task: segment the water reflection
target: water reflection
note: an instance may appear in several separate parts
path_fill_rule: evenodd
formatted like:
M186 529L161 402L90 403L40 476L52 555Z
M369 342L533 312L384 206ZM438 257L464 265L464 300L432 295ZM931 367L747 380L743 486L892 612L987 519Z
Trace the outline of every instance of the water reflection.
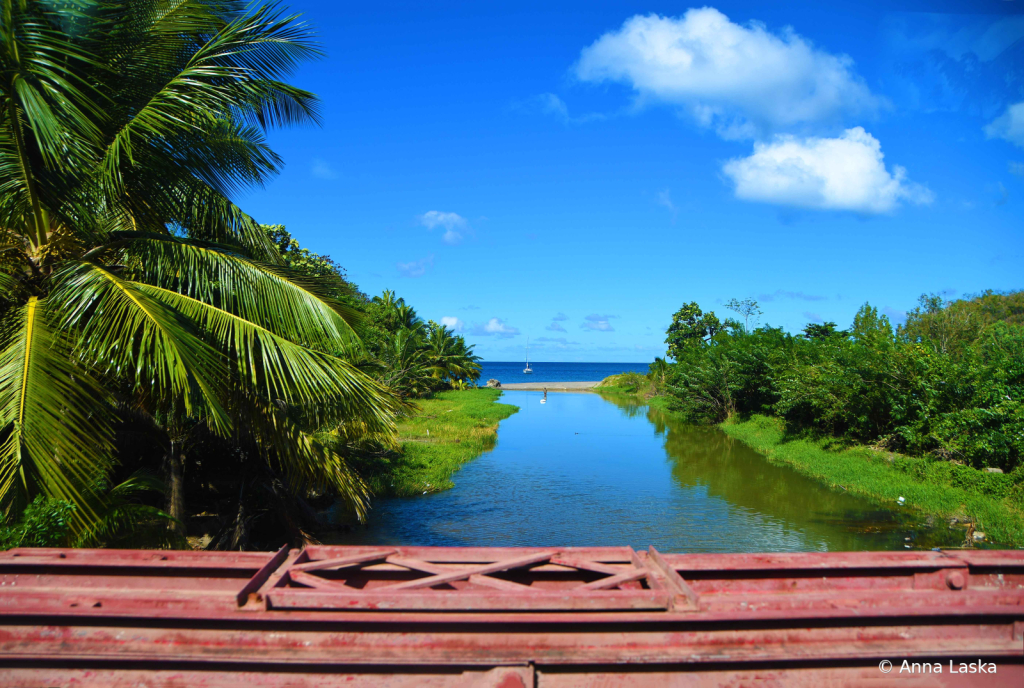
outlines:
M759 453L715 428L689 425L675 421L662 412L626 399L608 398L627 418L646 417L658 434L665 437L664 449L672 461L672 478L681 488L706 487L709 496L720 497L736 507L755 513L768 514L789 524L799 525L809 543L817 541L816 549L848 550L865 549L900 549L909 544L913 547L947 546L960 544L963 534L933 527L934 520L911 511L889 511L840 490L828 490L818 483L787 468L772 465ZM871 542L865 544L865 535Z
M932 528L918 518L877 509L864 500L826 488L785 468L770 464L760 455L716 429L683 425L648 407L591 394L551 394L542 406L540 392L506 392L504 400L522 410L500 424L497 446L454 475L455 488L447 492L408 499L381 500L375 504L369 527L333 539L337 543L486 546L533 546L654 545L665 551L788 551L898 549L957 544L962 535L942 527Z

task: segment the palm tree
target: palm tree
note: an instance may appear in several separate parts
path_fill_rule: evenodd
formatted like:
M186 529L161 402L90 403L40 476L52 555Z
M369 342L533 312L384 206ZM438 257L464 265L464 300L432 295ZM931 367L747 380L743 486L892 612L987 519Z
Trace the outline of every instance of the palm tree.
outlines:
M654 362L649 367L649 376L655 383L664 383L669 371L669 365L666 360L660 357L655 357Z
M171 439L166 454L172 494L181 451L173 439L198 424L224 439L245 433L293 486L324 485L347 496L359 512L365 507L365 490L332 445L316 439L323 429L354 422L372 433L392 434L397 398L338 355L357 343L355 310L332 297L334 286L305 279L283 265L263 229L229 199L234 191L260 185L278 171L281 162L263 138L268 127L318 121L316 97L283 81L299 63L320 56L306 25L267 6L249 11L233 0L78 0L75 4L35 0L0 0L0 504L6 512L21 508L39 493L74 502L84 529L102 508L96 488L115 461L114 429L120 410L143 411L161 422ZM170 514L181 520L184 505L172 499Z
M428 354L437 378L453 383L457 381L476 381L481 373L480 358L473 353L473 347L466 344L464 338L443 325L430 321L426 327Z
M381 353L381 362L383 366L380 376L382 383L408 397L419 397L429 394L432 390L439 370L432 362L427 348L424 343L422 329L410 329L402 328L390 338L388 345Z

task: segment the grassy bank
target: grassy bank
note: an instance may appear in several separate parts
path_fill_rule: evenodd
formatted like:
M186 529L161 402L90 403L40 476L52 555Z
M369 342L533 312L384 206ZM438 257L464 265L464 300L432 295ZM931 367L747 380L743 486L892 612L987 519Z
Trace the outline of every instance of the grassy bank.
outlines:
M635 373L625 373L607 377L593 389L600 394L623 398L640 403L670 414L674 413L669 407L669 398L657 392L655 387L646 376Z
M995 544L1008 547L1024 547L1024 470L1009 474L994 474L946 461L910 457L861 445L851 445L832 438L787 434L783 419L757 415L746 419L734 417L719 426L727 434L743 442L765 456L772 463L788 466L835 489L841 489L866 498L882 506L893 507L901 496L905 498L905 506L943 518L971 522ZM614 375L594 390L602 394L629 398L670 414L669 397L646 393Z
M401 452L377 462L378 470L364 477L375 496L409 496L448 489L453 486L451 477L461 466L494 446L497 438L498 423L519 410L516 406L497 402L502 392L493 389L442 392L431 398L416 401L417 413L399 425Z
M985 532L991 541L1004 546L1022 547L1024 542L1024 475L1019 471L1009 475L988 473L946 461L909 457L864 446L842 446L834 439L787 435L782 419L763 416L754 416L745 420L733 418L720 425L722 430L763 454L774 463L783 464L833 487L866 497L884 506L893 506L901 495L906 501L906 506L949 519L956 518L973 523L976 530Z

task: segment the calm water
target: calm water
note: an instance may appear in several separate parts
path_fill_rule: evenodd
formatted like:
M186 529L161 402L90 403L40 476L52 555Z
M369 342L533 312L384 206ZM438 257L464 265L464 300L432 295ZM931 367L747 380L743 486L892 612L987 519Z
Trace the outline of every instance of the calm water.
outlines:
M520 406L520 411L500 424L496 448L468 464L452 478L456 487L446 492L405 499L380 500L374 505L369 526L339 537L337 544L391 544L465 546L573 546L628 545L644 549L650 544L668 552L797 551L898 549L960 544L964 535L943 525L933 529L918 515L881 510L860 499L824 488L790 470L769 464L762 456L714 428L697 428L670 421L645 407L609 401L595 394L551 393L542 406L540 392L508 391L502 401Z
M491 377L504 383L538 382L599 381L611 375L627 372L640 372L646 374L649 370L650 362L642 363L589 363L531 362L532 374L523 374L526 360L513 362L481 362L482 370L480 381L481 386Z

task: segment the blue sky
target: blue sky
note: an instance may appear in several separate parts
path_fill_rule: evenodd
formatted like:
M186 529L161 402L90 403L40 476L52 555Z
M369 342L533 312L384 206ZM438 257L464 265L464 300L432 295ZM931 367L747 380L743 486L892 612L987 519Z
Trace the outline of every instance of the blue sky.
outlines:
M958 296L986 289L1022 289L1024 164L1024 2L719 2L707 7L668 2L356 3L303 0L289 3L313 25L328 57L301 69L294 81L323 98L323 127L274 131L269 140L287 163L278 179L238 200L262 223L283 223L307 248L333 256L368 295L392 288L424 316L459 328L486 360L519 360L529 335L532 360L647 361L664 352L664 330L681 304L692 300L724 317L726 300L754 296L764 312L761 322L798 331L809 321L833 320L845 326L865 300L898 319L926 291Z

